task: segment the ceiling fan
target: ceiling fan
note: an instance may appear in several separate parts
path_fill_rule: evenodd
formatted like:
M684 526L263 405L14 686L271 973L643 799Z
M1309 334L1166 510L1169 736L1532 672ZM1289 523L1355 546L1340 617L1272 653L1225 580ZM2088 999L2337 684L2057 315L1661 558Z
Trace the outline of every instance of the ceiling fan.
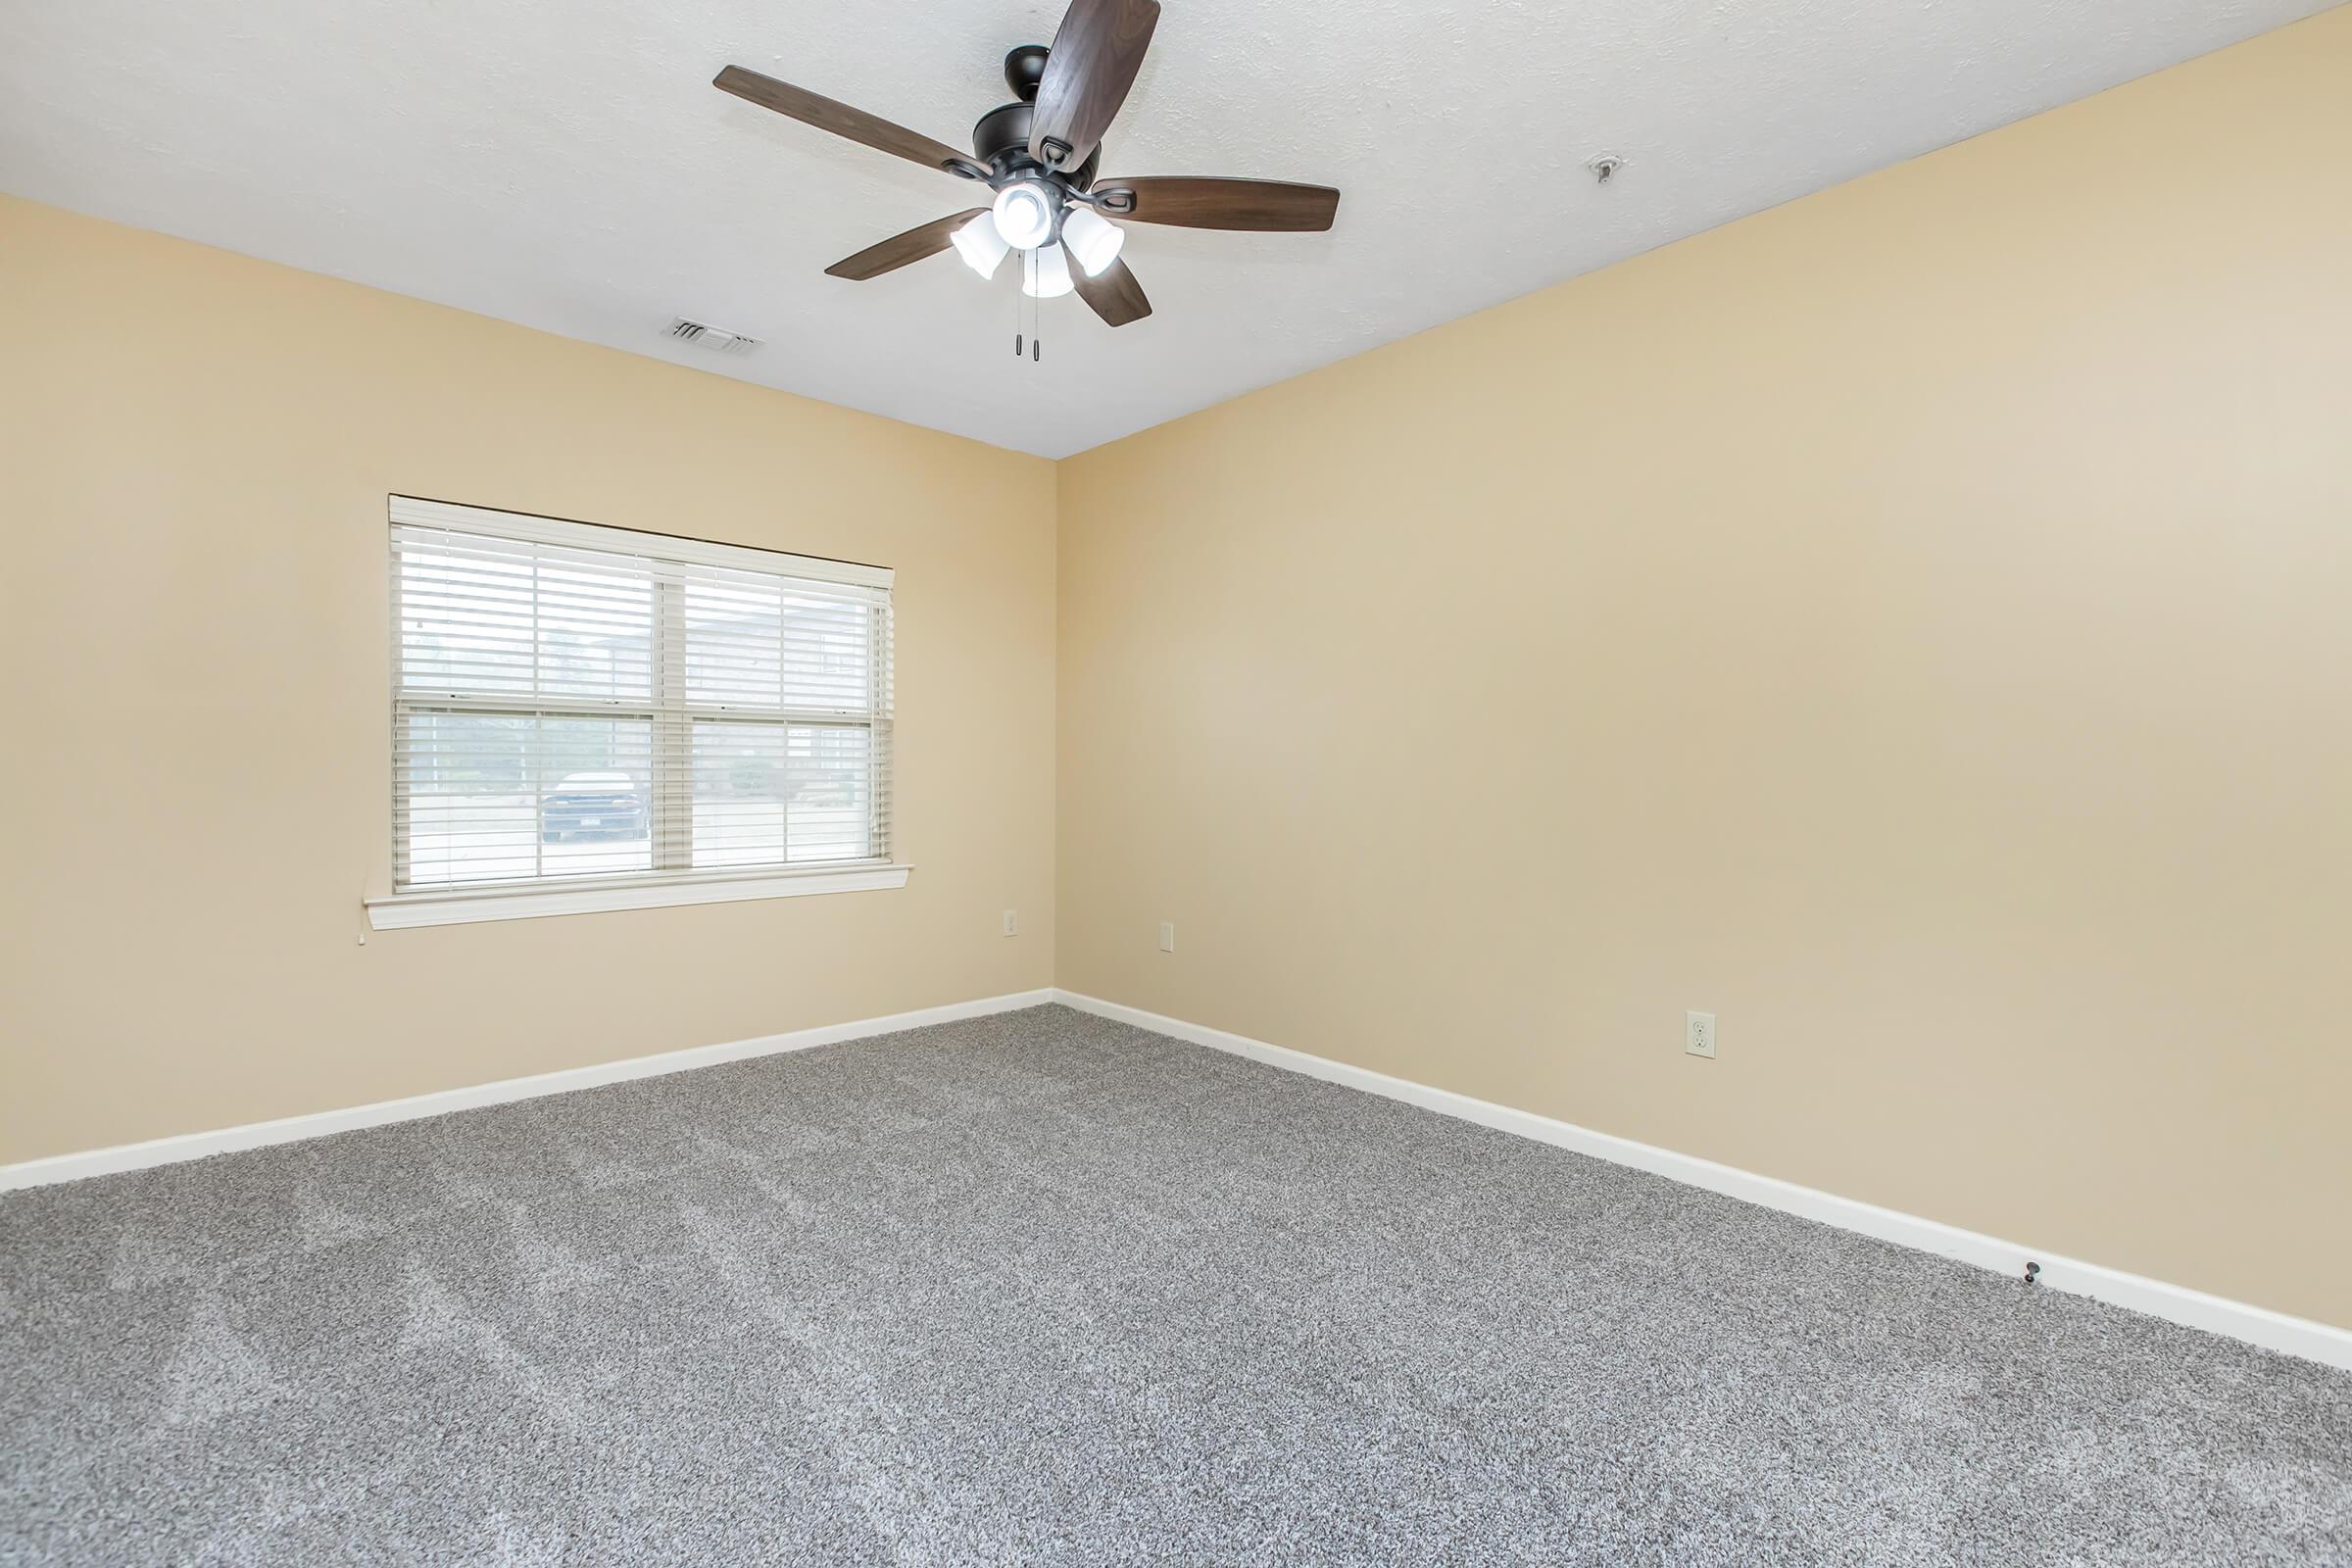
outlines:
M1341 193L1329 187L1245 178L1171 176L1097 178L1101 140L1135 79L1159 16L1158 0L1073 0L1050 47L1026 44L1006 54L1004 73L1017 100L985 114L972 130L974 157L864 112L740 67L727 66L712 84L752 103L855 141L986 186L995 193L990 204L950 215L872 245L825 270L831 276L866 280L953 247L975 272L992 277L1009 252L1023 253L1023 292L1043 299L1075 292L1114 328L1151 315L1151 305L1120 254L1126 234L1113 220L1226 230L1321 231L1332 225Z

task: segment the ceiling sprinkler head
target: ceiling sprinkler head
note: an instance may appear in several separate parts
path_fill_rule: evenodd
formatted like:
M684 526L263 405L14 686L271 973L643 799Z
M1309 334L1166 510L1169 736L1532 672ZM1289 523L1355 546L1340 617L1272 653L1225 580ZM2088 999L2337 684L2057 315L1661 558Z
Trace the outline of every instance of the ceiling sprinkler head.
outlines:
M1587 166L1592 172L1597 183L1604 186L1610 184L1624 167L1624 160L1616 155L1603 154L1589 160Z

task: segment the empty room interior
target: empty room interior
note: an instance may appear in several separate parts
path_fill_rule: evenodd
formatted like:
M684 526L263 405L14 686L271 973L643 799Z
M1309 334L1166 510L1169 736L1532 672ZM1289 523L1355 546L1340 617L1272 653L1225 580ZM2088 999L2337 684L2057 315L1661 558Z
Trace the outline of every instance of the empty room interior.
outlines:
M2352 1565L2352 9L2305 0L1406 0L1344 9L1257 0L682 0L674 6L0 0L0 1563L42 1564Z

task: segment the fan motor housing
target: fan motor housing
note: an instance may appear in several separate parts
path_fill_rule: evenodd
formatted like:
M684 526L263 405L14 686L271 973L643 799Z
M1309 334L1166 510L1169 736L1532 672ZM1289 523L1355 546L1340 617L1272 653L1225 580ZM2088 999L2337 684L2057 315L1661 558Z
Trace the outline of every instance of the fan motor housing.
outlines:
M1044 46L1031 44L1014 49L1005 58L1004 74L1019 101L1003 105L983 116L973 127L972 142L975 154L999 179L1015 172L1043 172L1043 168L1029 153L1028 146L1035 113L1033 102L1049 52ZM1054 176L1075 189L1086 189L1098 169L1101 150L1099 146L1079 168Z
M972 144L976 157L993 167L1013 156L1027 157L1027 145L1034 115L1034 106L1016 102L1004 105L983 116L973 127Z

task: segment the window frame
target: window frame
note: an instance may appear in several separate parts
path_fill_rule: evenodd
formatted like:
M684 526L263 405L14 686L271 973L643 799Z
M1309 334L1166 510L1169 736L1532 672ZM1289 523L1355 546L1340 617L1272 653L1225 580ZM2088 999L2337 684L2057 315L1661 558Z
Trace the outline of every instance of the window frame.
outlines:
M892 568L393 494L387 501L387 603L390 633L390 834L393 892L364 900L370 925L377 929L903 887L911 867L895 859L889 802L895 780ZM502 540L636 557L675 567L715 567L861 593L876 608L877 629L868 645L866 701L853 710L689 701L684 580L657 571L651 575L650 684L645 698L416 692L405 679L399 543L403 529L441 529ZM403 724L429 713L520 715L645 722L650 738L648 870L414 884L409 879L414 835L400 812ZM881 853L858 858L695 867L694 760L697 729L706 723L753 723L784 729L850 728L865 734L871 764L866 841Z

